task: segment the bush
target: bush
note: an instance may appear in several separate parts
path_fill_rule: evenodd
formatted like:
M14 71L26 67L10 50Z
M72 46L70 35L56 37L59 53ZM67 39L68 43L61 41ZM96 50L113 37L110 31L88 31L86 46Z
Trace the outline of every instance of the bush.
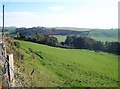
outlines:
M14 42L14 46L18 48L21 48L21 46L19 42Z

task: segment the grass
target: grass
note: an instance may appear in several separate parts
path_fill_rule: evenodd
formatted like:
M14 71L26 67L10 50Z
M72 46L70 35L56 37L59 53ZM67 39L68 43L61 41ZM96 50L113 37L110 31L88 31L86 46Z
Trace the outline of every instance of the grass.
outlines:
M118 38L116 37L104 37L106 36L102 37L92 36L89 36L89 37L98 41L104 42L108 41L106 42L118 42ZM56 35L52 35L58 39L58 42L65 42L66 36Z
M65 42L66 36L58 35L51 35L57 38L58 40L58 42Z
M118 56L116 55L111 54L103 52L97 52L86 50L73 49L69 49L57 48L39 44L33 43L32 42L18 41L22 47L20 50L23 55L24 53L24 59L20 62L16 62L16 69L20 75L22 80L23 80L24 85L28 86L54 87L62 86L67 87L116 87L118 82ZM34 69L34 72L31 76L31 73ZM29 50L31 47L32 52ZM40 55L36 55L36 53L38 54ZM34 53L34 57L33 59L33 55Z
M96 37L92 36L90 37L98 41L104 42L108 41L106 42L118 42L118 38L116 37Z
M92 29L89 28L83 28L71 27L52 27L56 29L67 30L80 31L87 31Z
M99 30L92 30L89 35L89 37L90 37L96 40L106 42L104 41L113 42L111 41L115 42L118 41L118 30L117 29L115 30L105 30L99 29L101 30L97 29Z
M107 30L99 29L94 29L96 30L91 30L91 31L88 36L89 37L90 37L98 41L107 42L105 41L112 42L118 42L118 30L109 30L111 29ZM56 35L52 35L57 38L59 42L64 42L66 38L66 36ZM70 28L65 28L68 29ZM72 29L72 28L71 27L71 29ZM78 36L79 36L79 35L78 34Z

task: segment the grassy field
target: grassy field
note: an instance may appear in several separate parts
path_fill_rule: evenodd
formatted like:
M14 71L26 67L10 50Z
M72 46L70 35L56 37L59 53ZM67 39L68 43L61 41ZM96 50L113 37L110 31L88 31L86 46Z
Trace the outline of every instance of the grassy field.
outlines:
M58 40L58 42L65 42L66 36L58 35L51 35L57 38Z
M89 35L89 37L90 37L96 40L105 42L106 41L110 42L114 41L112 42L118 41L118 30L105 30L100 29L96 30L92 30Z
M106 42L118 42L118 38L116 37L104 37L106 36L102 37L93 36L89 36L89 37L94 39L98 41L104 42L108 41ZM56 35L52 35L58 39L58 42L64 42L66 38L66 36Z
M73 27L46 27L49 29L54 29L59 30L57 29L62 30L66 30L79 31L87 31L92 29L90 28L85 28Z
M24 58L22 61L18 62L16 60L15 64L16 66L15 68L18 73L21 77L21 79L26 86L47 87L56 87L60 86L67 87L116 87L118 82L118 56L116 55L111 54L102 52L97 52L86 50L73 49L69 49L57 48L39 44L34 43L30 42L20 41L16 41L19 42L21 46L20 51L24 56Z
M106 42L118 42L118 38L116 37L96 37L92 36L90 37L98 41L104 42L108 41Z

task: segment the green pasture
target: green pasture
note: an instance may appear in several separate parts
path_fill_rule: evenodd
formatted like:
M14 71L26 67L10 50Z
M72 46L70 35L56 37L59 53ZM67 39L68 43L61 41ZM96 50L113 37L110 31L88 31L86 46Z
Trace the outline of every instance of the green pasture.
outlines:
M86 50L74 49L69 49L57 48L39 44L30 42L22 41L18 41L17 39L17 42L19 42L21 46L20 51L24 56L23 60L19 61L20 62L16 61L15 67L16 65L16 70L21 77L22 80L25 86L45 87L117 87L118 79L118 55L111 54L103 52L98 52Z

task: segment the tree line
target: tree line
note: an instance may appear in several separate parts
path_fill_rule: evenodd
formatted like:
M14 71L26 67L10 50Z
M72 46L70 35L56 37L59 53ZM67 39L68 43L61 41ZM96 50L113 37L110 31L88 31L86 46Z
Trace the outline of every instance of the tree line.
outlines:
M52 36L44 35L40 34L35 36L25 36L24 34L20 33L17 35L18 36L14 38L18 39L28 41L34 42L47 45L57 47L68 48L81 49L85 49L94 50L98 52L101 51L112 53L116 54L120 54L120 51L118 50L120 46L120 43L118 42L105 42L97 41L91 38L87 37L79 36L81 37L75 36L77 35L73 36L67 36L65 42L63 42L59 43L57 38Z
M16 30L10 34L14 34L21 33L27 36L33 36L41 34L46 35L75 35L88 36L88 35L90 31L76 31L72 30L58 29L56 30L55 28L51 28L41 27L34 27L30 28L16 28Z
M98 51L102 51L116 54L120 54L119 47L120 49L120 43L118 42L105 42L97 41L91 38L87 37L83 37L71 36L67 36L67 37L64 43L61 44L66 45L68 45L74 48L81 49L86 49Z
M21 33L17 35L18 36L14 38L21 40L29 41L41 44L49 45L50 46L54 46L54 47L58 45L58 41L56 37L45 35L40 34L35 36L25 36L25 35Z

